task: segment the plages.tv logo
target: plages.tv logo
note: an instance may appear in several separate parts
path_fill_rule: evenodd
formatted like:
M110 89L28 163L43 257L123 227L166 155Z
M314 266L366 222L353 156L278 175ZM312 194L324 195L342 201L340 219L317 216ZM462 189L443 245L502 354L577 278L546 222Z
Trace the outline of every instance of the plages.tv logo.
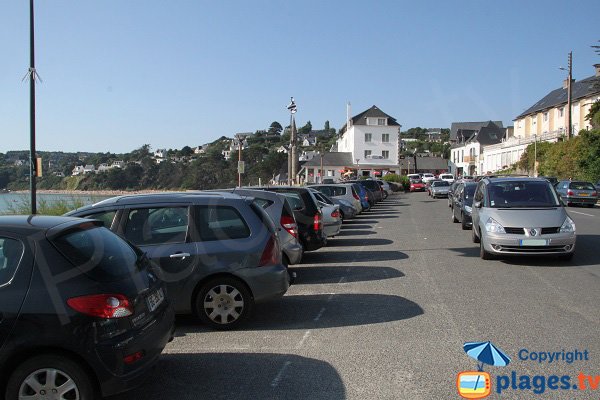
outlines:
M489 341L484 342L468 342L463 345L464 351L471 357L478 361L478 367L477 371L463 371L458 374L456 382L458 393L461 397L469 399L480 399L489 396L491 392L491 378L489 373L483 371L484 364L495 366L505 366L509 364L511 360L507 355Z

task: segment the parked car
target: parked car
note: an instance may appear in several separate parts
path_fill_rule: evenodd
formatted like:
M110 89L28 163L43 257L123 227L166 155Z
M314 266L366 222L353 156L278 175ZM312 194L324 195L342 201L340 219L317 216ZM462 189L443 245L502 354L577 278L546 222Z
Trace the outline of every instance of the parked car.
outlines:
M376 180L382 188L386 194L386 198L393 193L393 191L389 183L383 180Z
M374 180L358 180L356 181L351 181L351 182L360 184L373 193L374 201L376 204L384 199L384 192L381 186Z
M480 243L480 257L485 260L501 255L548 255L557 256L562 259L569 259L574 255L576 240L576 226L566 212L550 182L540 178L483 178L478 184L474 197L472 212L473 229L472 238L475 243Z
M356 192L359 196L360 201L361 203L362 211L366 211L370 210L373 205L375 204L374 197L367 188L357 183L350 183L354 187Z
M456 223L460 222L463 230L469 229L472 225L472 207L473 199L477 184L473 182L461 182L456 189L452 198L453 203L452 212L452 222Z
M339 206L340 213L342 221L351 219L360 213L353 204L344 199L335 198L331 198L331 201Z
M432 181L430 189L431 197L435 198L442 197L447 197L450 186L449 182L441 180L437 181Z
M423 182L427 183L433 180L437 179L435 175L431 173L423 173L422 178Z
M563 202L568 206L575 205L585 205L589 207L594 207L598 200L598 192L594 185L590 182L580 181L573 181L565 180L557 183L555 187L561 197Z
M141 248L153 262L156 274L165 281L176 312L182 314L194 314L204 323L216 329L231 329L247 319L256 303L281 297L288 290L289 278L287 267L283 264L279 242L273 222L263 208L234 194L219 192L187 192L122 196L109 199L72 211L68 215L109 221L107 227Z
M425 189L429 196L431 196L431 186L433 182L438 182L441 180L435 179L434 180L424 181L425 185Z
M462 180L455 180L450 186L448 193L448 207L452 207L453 205L453 200L454 192L457 188L459 184L463 182Z
M303 254L303 247L299 239L298 228L293 211L286 196L277 193L243 188L236 188L231 191L238 195L251 197L255 203L264 209L271 218L275 224L278 234L282 251L282 260L285 265L300 264Z
M317 199L323 215L323 229L327 237L334 237L340 233L342 222L341 214L339 210L339 205L333 203L333 201L323 194L314 188L309 188Z
M425 185L421 179L411 179L410 182L410 186L409 190L410 192L423 191L424 193L425 189Z
M408 174L407 177L410 180L421 180L421 175L419 174Z
M311 185L307 187L316 189L327 196L332 199L342 199L346 200L352 204L357 210L362 211L363 207L361 201L358 191L358 189L354 184L350 183L343 183L345 184L325 185Z
M451 174L440 174L439 177L440 180L446 181L450 184L452 184L455 180L453 175Z
M102 396L113 395L133 388L156 363L162 350L174 335L174 313L166 294L166 287L151 271L143 253L102 226L102 222L62 217L32 216L0 216L0 398L9 400L24 399L92 399L98 390Z
M546 176L540 176L540 178L543 178L547 180L554 186L559 182L557 178L556 177Z
M282 194L286 196L292 207L297 224L301 243L305 251L313 251L325 246L327 242L327 238L323 230L323 216L315 197L308 188L299 187L277 186L269 187L255 188L258 190L264 190Z

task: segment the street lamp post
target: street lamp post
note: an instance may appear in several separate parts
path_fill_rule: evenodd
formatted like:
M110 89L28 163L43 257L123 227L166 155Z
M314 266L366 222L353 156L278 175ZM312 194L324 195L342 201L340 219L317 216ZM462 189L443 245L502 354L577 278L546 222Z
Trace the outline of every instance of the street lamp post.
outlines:
M572 95L572 52L569 52L568 59L568 68L559 67L561 68L559 69L568 71L567 84L567 127L566 136L567 140L571 138L572 134L572 115L571 111Z
M534 136L534 177L537 177L537 134L532 135Z
M242 160L242 147L245 136L240 134L236 134L235 137L235 141L238 145L238 187L242 187L242 174L245 170L245 166Z
M288 162L288 185L295 183L297 168L297 158L296 141L297 143L296 135L294 115L297 111L297 107L293 97L291 97L291 101L287 108L290 112L290 146Z
M34 0L30 0L30 67L28 72L30 81L30 178L31 214L37 214L36 186L37 168L36 148L35 125L35 81L36 77L34 43Z

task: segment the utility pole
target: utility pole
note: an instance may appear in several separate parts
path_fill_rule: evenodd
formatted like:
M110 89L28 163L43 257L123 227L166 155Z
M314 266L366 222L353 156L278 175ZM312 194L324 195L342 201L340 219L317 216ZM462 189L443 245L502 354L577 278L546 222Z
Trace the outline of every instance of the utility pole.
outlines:
M35 64L34 39L34 0L30 0L30 66L29 70L30 86L30 176L31 214L37 214L36 186L37 162L35 140L35 81L36 77Z
M294 184L296 180L297 168L297 142L295 122L294 115L297 111L297 107L293 97L291 97L291 101L287 108L290 112L290 148L288 162L288 185Z
M572 92L572 52L569 52L568 61L568 68L567 99L568 124L567 131L567 140L572 137L572 114L571 110Z

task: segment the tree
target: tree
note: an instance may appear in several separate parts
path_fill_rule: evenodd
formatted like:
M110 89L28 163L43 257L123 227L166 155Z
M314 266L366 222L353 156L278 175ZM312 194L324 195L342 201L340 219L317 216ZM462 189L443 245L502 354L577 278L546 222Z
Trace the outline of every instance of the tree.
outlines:
M312 129L312 125L310 121L308 121L302 128L298 129L298 134L309 134Z
M272 135L281 135L283 129L282 125L278 122L277 121L273 121L270 126L268 130L268 133Z
M592 124L593 129L600 129L600 100L596 100L593 104L588 114L586 115L585 120L590 121L591 126Z
M184 146L181 150L181 155L184 156L190 156L195 153L194 152L193 149L189 146Z
M330 124L328 120L326 122L325 120L324 129L324 130L329 131L330 129Z

